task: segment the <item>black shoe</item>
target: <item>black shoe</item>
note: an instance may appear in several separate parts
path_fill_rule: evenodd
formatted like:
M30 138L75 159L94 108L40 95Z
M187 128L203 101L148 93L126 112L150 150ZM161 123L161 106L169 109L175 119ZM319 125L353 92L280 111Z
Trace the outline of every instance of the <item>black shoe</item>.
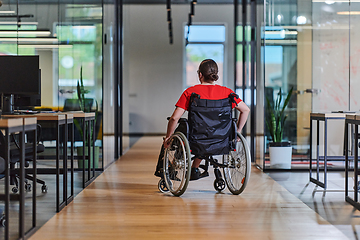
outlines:
M155 176L163 178L163 169L161 168L160 170L156 170L154 174Z
M209 176L209 175L208 171L205 171L201 173L199 169L200 168L191 168L190 181L195 180L197 180L201 178Z
M197 168L191 168L190 181L194 180L198 180L200 177L200 170Z

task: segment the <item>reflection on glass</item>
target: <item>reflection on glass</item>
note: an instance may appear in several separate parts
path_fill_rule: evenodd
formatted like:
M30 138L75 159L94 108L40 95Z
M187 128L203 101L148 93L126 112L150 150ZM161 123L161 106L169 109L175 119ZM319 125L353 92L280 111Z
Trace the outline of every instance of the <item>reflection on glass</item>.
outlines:
M219 69L219 79L216 83L222 86L223 82L224 54L225 30L225 26L219 25L191 25L189 29L188 25L184 27L184 36L187 42L186 47L186 66L185 70L186 74L185 88L192 86L199 83L198 79L197 72L198 67L202 60L207 59L212 59L217 62Z
M222 86L223 80L223 70L224 48L223 44L188 44L186 47L186 86L192 86L199 83L198 79L197 72L198 67L202 60L207 59L212 59L216 61L218 65L219 71L219 79L216 83Z

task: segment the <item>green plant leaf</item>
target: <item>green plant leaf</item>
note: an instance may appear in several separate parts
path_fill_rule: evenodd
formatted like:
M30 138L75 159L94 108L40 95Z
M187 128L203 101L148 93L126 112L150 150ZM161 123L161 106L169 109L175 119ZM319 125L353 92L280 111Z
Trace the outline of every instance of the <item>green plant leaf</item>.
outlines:
M269 131L271 138L273 142L281 142L283 139L283 134L287 117L285 114L285 110L287 106L288 105L293 92L293 88L291 88L287 95L284 102L283 101L283 96L282 98L283 93L281 87L280 89L276 99L275 99L272 103L266 95L266 106L267 116L265 117L266 125Z

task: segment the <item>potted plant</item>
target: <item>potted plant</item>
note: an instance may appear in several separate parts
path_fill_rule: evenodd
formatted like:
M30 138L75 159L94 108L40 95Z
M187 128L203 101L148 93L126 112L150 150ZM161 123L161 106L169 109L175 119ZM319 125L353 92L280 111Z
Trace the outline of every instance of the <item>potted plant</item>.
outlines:
M266 120L266 124L270 134L272 142L269 143L270 168L275 168L290 169L291 165L292 151L291 142L287 141L283 141L283 134L286 121L287 117L285 114L285 109L289 103L291 96L292 96L293 88L291 88L284 101L282 96L283 94L281 87L277 97L272 103L267 96L266 99L267 102L266 107L267 113Z
M90 112L92 106L88 104L87 103L87 99L85 95L91 91L85 89L83 81L82 71L82 67L81 65L80 72L80 78L77 84L77 94L81 111L86 112ZM95 134L95 129L90 129L90 143L89 143L87 138L86 137L84 142L85 152L85 166L88 166L88 146L90 145L91 149L90 150L90 166L92 169L93 165L92 157L93 153L92 144L93 134ZM78 168L83 168L83 147L78 147L77 149L78 163ZM99 147L95 145L95 168L98 168L99 158ZM79 122L75 119L74 118L74 123L76 127L80 134L81 138L83 137L83 129ZM98 104L96 100L95 101L95 124L94 124L96 127L96 122L98 114Z

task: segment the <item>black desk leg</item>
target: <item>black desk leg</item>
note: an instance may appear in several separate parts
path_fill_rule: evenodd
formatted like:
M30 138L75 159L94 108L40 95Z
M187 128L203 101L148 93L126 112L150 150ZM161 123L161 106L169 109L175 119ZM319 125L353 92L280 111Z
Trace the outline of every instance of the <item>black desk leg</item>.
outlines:
M37 128L35 128L35 130L33 132L33 140L34 138L33 145L33 179L34 177L33 186L33 216L32 220L33 224L33 228L37 227L36 226L36 199L37 183L36 179L37 179L37 142Z
M355 124L355 145L356 143L354 154L354 201L357 202L358 202L358 143L357 145L359 137L358 132L358 126L359 125Z
M327 187L327 120L328 122L327 118L325 118L324 127L324 189L328 188Z
M56 143L57 141L56 148L56 211L59 212L60 210L60 206L59 208L60 203L60 199L59 201L60 195L60 188L59 184L60 184L59 178L60 174L59 159L60 159L59 142L60 137L59 136L59 124L56 124Z
M10 142L9 131L7 130L5 130L5 142L7 151L6 152L5 156L6 160L5 175L5 224L6 222L5 229L5 238L6 240L9 239L9 217L10 211L9 213L10 195L9 189L10 187L10 176L9 178L10 173L9 169L10 159Z
M95 159L96 161L95 156L95 143L96 139L95 132L95 120L91 121L92 123L92 128L91 128L93 133L92 136L93 140L92 138L93 155L93 170L92 168L93 174L93 178L95 178Z
M88 177L87 180L88 182L91 178L91 131L92 133L91 128L90 121L87 121L87 132L88 148L88 164L87 173Z
M24 215L25 209L24 210L25 204L25 185L24 187L25 179L25 163L24 142L24 131L19 132L20 140L20 159L19 188L19 197L20 195L19 204L19 237L20 239L24 239L25 233L25 219L24 221L25 213Z
M348 124L346 119L345 121L345 139L344 143L345 147L345 195L347 198L348 194L348 172L349 166L348 157L349 159L348 152Z
M309 174L310 176L309 181L311 181L312 175L312 135L313 125L313 121L310 117L310 147L309 160L310 164L309 169L310 174Z
M317 179L319 182L320 176L319 174L320 170L319 163L320 159L319 148L319 140L320 142L319 138L320 140L319 134L319 130L320 124L318 119L317 122Z
M83 188L87 187L85 185L86 180L85 177L85 152L86 140L86 136L85 131L86 133L86 128L85 119L83 119L82 121L83 127L83 157L82 155L83 159L83 170L82 168L83 172Z
M63 124L63 130L64 128L63 135L63 172L63 201L61 202L65 202L66 205L67 199L67 156L67 146L68 132L68 128L66 123L64 126Z

